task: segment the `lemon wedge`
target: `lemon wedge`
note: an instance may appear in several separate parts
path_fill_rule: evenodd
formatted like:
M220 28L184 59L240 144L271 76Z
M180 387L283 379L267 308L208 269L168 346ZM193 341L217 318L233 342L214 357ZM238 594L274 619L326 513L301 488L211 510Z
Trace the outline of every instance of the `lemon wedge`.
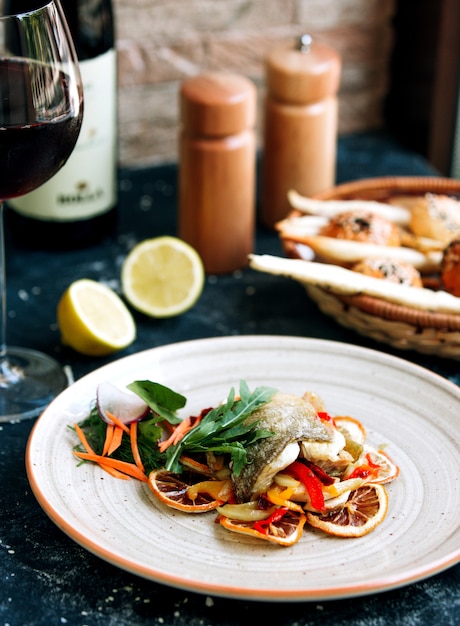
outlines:
M72 283L61 296L57 308L57 320L61 335L61 342L82 354L90 356L101 356L108 355L129 346L134 340L136 336L136 327L132 316L128 309L119 296L110 288L98 282L88 279L81 279Z
M136 245L128 254L123 263L121 275L122 290L126 299L132 307L149 316L156 318L164 318L176 316L185 312L193 306L201 295L204 286L205 272L201 258L195 249L181 239L170 236L162 236L145 240Z

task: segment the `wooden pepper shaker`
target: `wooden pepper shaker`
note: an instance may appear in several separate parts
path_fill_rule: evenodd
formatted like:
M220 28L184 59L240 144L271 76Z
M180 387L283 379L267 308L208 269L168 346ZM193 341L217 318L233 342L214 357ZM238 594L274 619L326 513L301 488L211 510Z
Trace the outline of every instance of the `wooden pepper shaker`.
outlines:
M248 265L248 254L253 250L255 212L255 185L256 151L255 127L256 111L256 86L248 79L239 75L217 72L211 72L187 80L180 87L181 126L179 152L179 236L190 244L199 252L207 273L227 273Z
M276 222L284 218L291 208L286 196L290 188L307 197L333 186L335 182L338 116L337 93L340 81L341 59L337 52L328 46L316 42L307 34L300 38L298 47L276 49L266 58L266 81L267 93L265 102L264 121L260 219L266 226L273 227Z

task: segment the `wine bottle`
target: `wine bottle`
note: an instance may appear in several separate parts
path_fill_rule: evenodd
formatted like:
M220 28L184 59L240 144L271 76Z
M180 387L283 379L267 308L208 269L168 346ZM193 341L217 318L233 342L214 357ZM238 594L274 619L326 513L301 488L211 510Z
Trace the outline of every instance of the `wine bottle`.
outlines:
M35 191L8 202L7 223L15 240L29 247L44 249L64 249L84 247L95 244L114 232L117 209L117 101L116 58L113 8L111 0L60 0L73 38L80 65L84 91L84 112L82 128L75 149L62 169L50 180ZM27 11L36 0L14 0L15 11L21 3Z

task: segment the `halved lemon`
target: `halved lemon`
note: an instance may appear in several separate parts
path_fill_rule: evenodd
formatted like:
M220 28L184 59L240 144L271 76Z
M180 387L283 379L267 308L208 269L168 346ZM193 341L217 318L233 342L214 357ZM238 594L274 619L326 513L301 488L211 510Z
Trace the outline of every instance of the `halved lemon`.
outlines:
M110 354L125 348L133 342L136 336L136 327L132 316L128 309L121 299L113 290L99 282L88 279L80 279L71 284L62 295L57 306L57 320L61 335L61 342L84 355L93 356L102 356Z
M319 514L307 512L307 522L312 526L332 535L343 537L361 537L375 529L385 518L388 507L388 495L383 485L369 483L352 491L345 505L340 508L325 514Z
M134 247L125 258L122 268L121 276L122 290L128 302L137 310L151 317L160 318L172 317L183 313L188 310L196 303L202 292L204 285L205 273L201 258L194 248L179 238L168 236L162 236L145 240Z

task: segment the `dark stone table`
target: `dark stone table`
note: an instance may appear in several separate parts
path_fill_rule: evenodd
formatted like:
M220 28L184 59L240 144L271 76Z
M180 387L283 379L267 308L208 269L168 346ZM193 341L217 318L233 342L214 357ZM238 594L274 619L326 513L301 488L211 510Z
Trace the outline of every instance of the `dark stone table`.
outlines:
M25 446L34 421L0 424L0 623L6 626L97 625L235 626L242 623L281 624L288 626L434 626L460 625L460 564L411 586L360 598L319 602L267 603L231 600L186 592L150 582L108 564L77 545L49 520L31 493L24 466ZM71 282L82 277L104 281L118 290L121 262L132 245L143 238L175 233L176 167L168 166L124 170L120 172L120 218L117 236L91 249L65 252L24 251L7 237L8 342L48 352L70 367L76 379L110 361L147 348L195 338L251 334L272 334L316 337L352 343L398 355L459 383L459 363L409 352L402 353L347 331L319 312L302 287L292 281L248 270L217 277L208 276L202 298L192 310L177 318L157 321L137 315L138 335L135 343L122 353L101 359L83 357L60 347L55 312L58 297ZM367 177L390 175L437 175L421 157L408 151L382 133L350 136L339 141L337 182ZM261 228L257 229L256 253L283 254L276 235ZM249 307L236 309L233 304L249 287L254 293Z

